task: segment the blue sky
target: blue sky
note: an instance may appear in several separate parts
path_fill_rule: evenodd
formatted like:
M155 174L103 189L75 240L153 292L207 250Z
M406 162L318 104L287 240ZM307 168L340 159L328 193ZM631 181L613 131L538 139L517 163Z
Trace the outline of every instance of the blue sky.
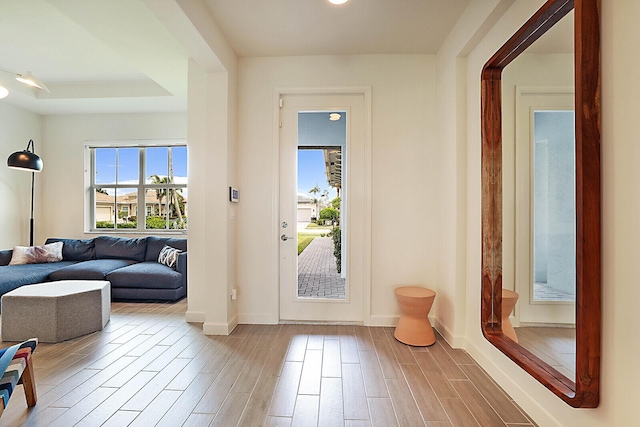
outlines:
M135 147L128 148L122 147L117 149L119 169L117 178L118 184L126 184L128 183L137 184L139 173L139 149ZM116 148L96 148L96 184L116 184ZM168 147L146 147L146 168L145 179L150 183L149 176L155 174L161 177L168 176ZM173 168L174 176L177 182L182 182L179 178L187 176L187 147L172 147Z
M308 191L317 185L322 190L329 190L329 201L337 196L336 190L329 186L325 174L324 158L322 150L298 150L298 193L313 197ZM106 185L116 183L116 148L96 148L96 183ZM118 151L118 160L120 167L118 178L118 184L137 184L139 164L138 147L126 148L120 147ZM156 174L162 177L168 175L168 151L166 147L146 147L146 170L145 177L148 181L150 175ZM183 182L178 178L187 176L187 147L172 147L174 174L177 182Z
M310 150L298 150L298 193L306 195L310 197L315 197L308 191L317 185L322 190L329 190L329 201L337 196L336 190L328 185L327 179L325 173L323 150Z

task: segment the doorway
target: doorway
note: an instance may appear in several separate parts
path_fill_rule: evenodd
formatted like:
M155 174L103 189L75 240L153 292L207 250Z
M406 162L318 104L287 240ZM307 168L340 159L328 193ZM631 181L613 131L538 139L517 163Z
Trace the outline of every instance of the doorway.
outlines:
M365 133L365 95L361 94L294 94L282 95L279 121L280 130L279 207L280 215L278 227L280 286L280 321L340 322L359 323L364 321L364 299L367 258L371 254L366 249L370 235L365 216L370 218L369 171L365 160L367 148Z
M545 92L518 90L516 120L516 191L520 194L521 205L517 208L516 225L516 252L521 254L516 265L516 290L520 295L515 317L517 326L559 326L572 327L575 323L575 214L573 210L575 190L573 116L573 92L552 92L547 88ZM557 171L552 175L549 170ZM554 162L550 169L550 162Z
M347 215L343 176L346 172L346 137L346 112L337 113L321 112L302 112L298 114L297 208L298 298L322 298L344 300L347 292L346 273L347 266L342 263L342 250L347 248L346 235L343 231L342 222L347 223ZM309 145L318 143L334 144L336 145ZM332 115L336 118L327 120Z

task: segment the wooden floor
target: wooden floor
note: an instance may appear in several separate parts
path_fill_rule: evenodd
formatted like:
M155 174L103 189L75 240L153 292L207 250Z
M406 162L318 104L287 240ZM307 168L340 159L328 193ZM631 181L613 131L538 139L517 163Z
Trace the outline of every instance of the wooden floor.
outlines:
M575 380L576 346L575 328L543 327L520 327L515 329L520 344L573 381Z
M384 426L470 427L475 426L528 426L535 425L464 351L451 349L441 337L430 348L411 348L393 339L393 329L346 326L274 325L241 325L228 337L202 335L200 325L185 323L186 302L176 304L113 304L111 320L104 331L58 344L40 344L34 355L39 402L33 409L27 409L21 388L14 393L7 409L0 419L1 426L182 426Z

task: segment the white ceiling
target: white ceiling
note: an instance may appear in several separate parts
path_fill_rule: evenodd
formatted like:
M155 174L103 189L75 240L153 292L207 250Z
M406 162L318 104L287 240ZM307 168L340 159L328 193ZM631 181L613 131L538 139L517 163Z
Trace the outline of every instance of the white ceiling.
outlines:
M363 54L386 53L435 53L471 0L351 0L343 5L335 6L324 0L205 0L207 7L239 57L271 56Z
M187 53L168 30L163 26L140 0L0 0L0 69L23 74L29 71L48 86L50 93L28 87L16 81L13 74L0 71L0 84L10 89L10 95L0 102L6 102L42 114L154 111L185 111L187 87Z
M258 56L319 55L387 53L435 53L470 0L352 0L343 6L333 6L324 0L0 0L0 69L16 73L31 72L48 86L52 93L29 88L15 81L14 75L0 71L0 84L10 89L10 96L0 101L42 114L132 112L186 111L188 52L172 33L162 24L151 9L164 5L203 1L239 57Z

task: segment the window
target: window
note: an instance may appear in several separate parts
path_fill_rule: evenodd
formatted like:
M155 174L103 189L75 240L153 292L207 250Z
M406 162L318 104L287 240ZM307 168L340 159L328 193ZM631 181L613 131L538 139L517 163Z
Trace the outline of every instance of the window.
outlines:
M90 197L92 231L127 230L138 232L153 230L153 232L187 230L187 146L171 145L121 146L89 146L91 170ZM141 214L144 219L139 221Z

